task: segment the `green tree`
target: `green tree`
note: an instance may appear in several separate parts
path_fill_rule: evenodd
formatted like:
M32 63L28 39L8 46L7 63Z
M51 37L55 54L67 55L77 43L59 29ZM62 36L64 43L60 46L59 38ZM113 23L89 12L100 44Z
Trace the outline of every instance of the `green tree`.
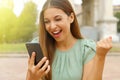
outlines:
M32 38L33 37L33 33L36 31L36 27L37 13L37 8L36 4L31 1L30 1L26 3L24 8L21 14L18 19L17 24L18 28L14 29L17 30L17 34L16 39L17 40L21 42L25 41L23 42L25 42Z
M0 8L0 34L1 40L0 38L0 43L7 43L12 41L13 39L13 35L11 34L16 32L12 32L12 29L15 28L15 25L14 25L16 21L16 16L11 9L5 8Z
M118 13L114 13L116 14L114 15L119 21L117 23L117 31L120 32L120 12L116 12Z

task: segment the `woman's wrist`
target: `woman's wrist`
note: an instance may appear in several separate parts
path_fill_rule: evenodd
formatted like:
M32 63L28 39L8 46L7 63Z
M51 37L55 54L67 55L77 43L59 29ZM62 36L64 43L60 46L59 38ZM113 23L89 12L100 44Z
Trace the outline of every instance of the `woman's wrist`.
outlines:
M97 61L98 60L105 60L106 54L102 55L96 54Z

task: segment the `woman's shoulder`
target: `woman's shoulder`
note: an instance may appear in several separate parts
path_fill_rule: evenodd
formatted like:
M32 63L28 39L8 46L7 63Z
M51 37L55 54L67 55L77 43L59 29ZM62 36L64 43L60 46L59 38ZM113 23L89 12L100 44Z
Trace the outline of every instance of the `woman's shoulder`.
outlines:
M85 39L79 39L79 43L83 45L82 46L86 47L90 47L95 49L96 47L96 42L94 40L90 39L83 38Z
M83 63L85 64L91 60L91 58L92 60L96 53L96 42L94 40L90 39L82 39L80 40L82 45L80 46L82 46L83 56Z
M84 38L82 39L78 39L80 43L81 42L85 44L95 43L95 41L91 39Z

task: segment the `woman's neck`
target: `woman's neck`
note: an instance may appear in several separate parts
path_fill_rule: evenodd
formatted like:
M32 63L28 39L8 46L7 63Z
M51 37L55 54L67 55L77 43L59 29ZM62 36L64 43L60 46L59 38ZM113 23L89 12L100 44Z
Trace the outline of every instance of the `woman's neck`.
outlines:
M58 42L56 42L56 47L60 50L65 51L69 49L74 45L77 40L78 39L74 38L72 35L66 38L62 41Z

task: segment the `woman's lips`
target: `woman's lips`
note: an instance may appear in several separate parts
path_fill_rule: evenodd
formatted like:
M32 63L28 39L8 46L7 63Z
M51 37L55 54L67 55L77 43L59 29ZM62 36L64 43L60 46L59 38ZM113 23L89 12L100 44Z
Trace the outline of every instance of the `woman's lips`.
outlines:
M60 31L56 31L52 32L52 33L55 38L59 38L62 31L63 30L58 30Z

